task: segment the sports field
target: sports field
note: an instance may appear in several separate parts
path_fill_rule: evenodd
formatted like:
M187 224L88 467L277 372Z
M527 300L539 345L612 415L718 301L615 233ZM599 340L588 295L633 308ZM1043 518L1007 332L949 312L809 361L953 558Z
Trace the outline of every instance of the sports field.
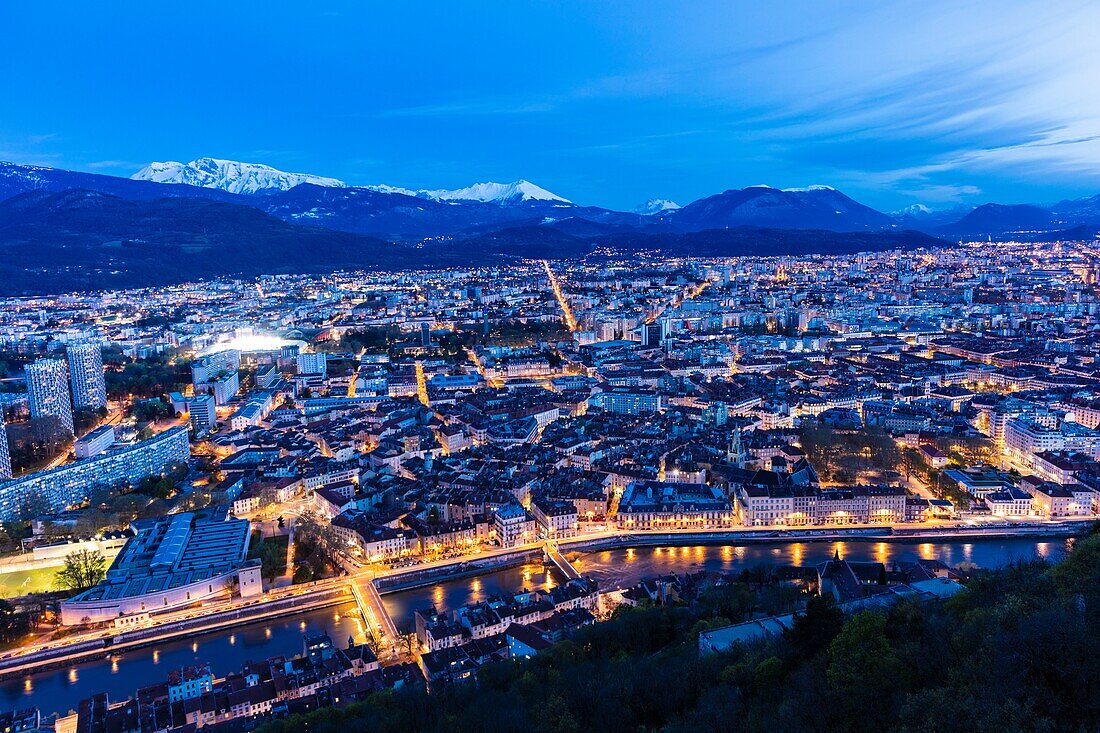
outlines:
M0 573L0 598L10 598L37 592L54 590L54 579L60 566L30 570L24 570L5 573Z

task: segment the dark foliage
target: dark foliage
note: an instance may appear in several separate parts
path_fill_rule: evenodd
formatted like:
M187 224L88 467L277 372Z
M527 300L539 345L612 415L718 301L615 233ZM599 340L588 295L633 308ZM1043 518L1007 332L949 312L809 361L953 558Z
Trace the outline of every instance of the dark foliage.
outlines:
M1100 727L1100 622L1100 533L1080 540L1066 561L1053 567L1038 560L976 575L964 592L942 604L901 603L888 610L845 617L827 600L812 601L785 638L702 658L696 651L697 608L655 607L621 610L611 621L587 629L530 660L483 667L477 683L424 692L385 692L356 705L270 723L263 729L269 733L435 732L491 730L500 733L534 733L568 731L691 733L817 731L827 732L1092 731Z

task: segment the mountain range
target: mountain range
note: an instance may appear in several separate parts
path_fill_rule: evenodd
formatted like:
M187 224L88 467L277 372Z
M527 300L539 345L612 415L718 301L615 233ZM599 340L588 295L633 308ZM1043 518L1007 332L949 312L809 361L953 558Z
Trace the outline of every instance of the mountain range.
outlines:
M180 184L221 190L237 194L250 194L286 191L303 184L344 189L348 185L337 179L308 174L284 172L266 165L203 157L186 163L172 161L151 163L134 174L130 179L169 184ZM384 184L360 187L374 192L396 194L439 201L471 201L504 204L533 201L552 201L569 206L571 202L525 180L509 183L478 183L456 190L415 190Z
M577 204L530 182L480 183L458 189L410 189L389 185L351 186L334 178L282 171L263 165L202 157L189 163L153 163L127 178L0 162L0 293L31 293L102 287L127 287L230 274L331 270L342 268L404 268L499 262L501 257L570 257L608 249L657 250L686 255L837 253L866 250L944 246L964 238L1026 238L1035 241L1093 236L1100 227L1100 196L1047 206L990 204L938 213L920 205L890 214L877 211L826 185L791 190L759 186L729 190L683 205L657 198L631 213Z
M170 184L182 184L223 190L231 193L252 194L273 190L287 190L305 183L322 186L342 187L347 185L335 179L308 174L284 172L263 164L246 163L203 157L185 164L173 161L151 163L133 175L131 179Z

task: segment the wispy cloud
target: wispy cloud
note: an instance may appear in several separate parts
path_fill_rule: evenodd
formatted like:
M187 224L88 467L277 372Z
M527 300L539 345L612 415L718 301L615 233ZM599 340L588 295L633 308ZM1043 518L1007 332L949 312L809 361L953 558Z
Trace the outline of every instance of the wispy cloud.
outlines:
M906 194L958 198L982 193L976 185L941 180L975 174L1024 175L1052 180L1065 176L1100 182L1100 98L1082 91L1093 87L1100 76L1100 55L1096 54L1092 28L1100 27L1100 6L1067 2L1038 19L1034 8L1009 3L995 10L957 4L943 17L937 8L925 14L910 15L911 8L899 7L899 16L879 30L898 50L885 49L864 70L839 76L800 98L776 104L773 113L754 121L759 138L776 142L815 142L819 145L872 144L895 153L879 157L879 166L860 173L865 182L887 186ZM842 55L844 45L866 55L871 49L852 44L853 36L872 30L857 26L825 41L814 55L826 59L830 48ZM924 152L925 160L917 164L890 167L900 159L911 158L914 151Z
M137 170L148 164L122 160L100 160L88 162L84 165L91 170L118 169L132 169Z
M392 108L378 111L373 116L380 118L487 116L520 115L550 112L556 108L552 100L533 101L515 100L492 100L448 103Z

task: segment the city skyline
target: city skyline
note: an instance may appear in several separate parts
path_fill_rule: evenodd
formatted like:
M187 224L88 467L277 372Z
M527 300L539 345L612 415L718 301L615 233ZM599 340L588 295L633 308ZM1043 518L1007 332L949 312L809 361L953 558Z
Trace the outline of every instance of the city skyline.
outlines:
M663 613L691 632L657 644L656 654L729 655L739 640L769 645L825 603L845 630L860 625L868 607L891 619L894 605L917 601L922 614L951 613L944 599L983 584L1024 555L1040 581L1079 566L1100 512L1100 369L1095 347L1100 267L1093 242L973 242L848 254L682 258L644 252L398 272L287 273L38 297L0 296L3 430L14 477L0 482L5 567L0 584L12 608L0 692L15 726L30 732L52 721L58 733L156 720L156 729L185 733L196 725L273 726L286 716L374 710L377 693L420 696L418 706L442 705L439 687L529 668L564 640L600 639ZM106 409L73 411L75 436L54 430L58 412L103 388ZM1078 582L1066 594L1066 623L1081 623ZM127 653L125 666L101 654L104 634Z

